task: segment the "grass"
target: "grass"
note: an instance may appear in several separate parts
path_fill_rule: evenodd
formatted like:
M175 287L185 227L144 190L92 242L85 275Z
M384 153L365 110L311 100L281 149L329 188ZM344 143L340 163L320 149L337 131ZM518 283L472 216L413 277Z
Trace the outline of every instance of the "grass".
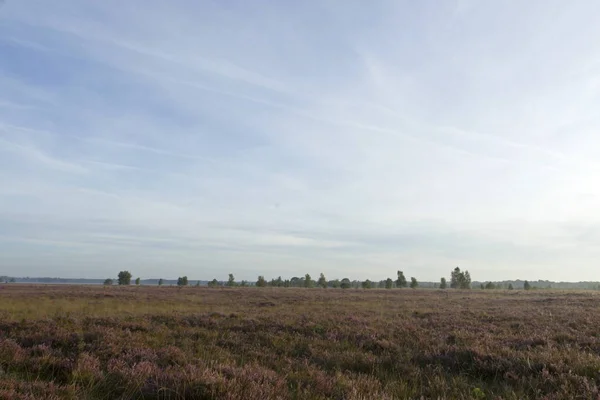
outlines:
M534 398L557 399L599 399L600 380L600 295L591 292L391 290L351 290L328 289L123 287L6 285L0 287L0 399L388 399L513 399Z

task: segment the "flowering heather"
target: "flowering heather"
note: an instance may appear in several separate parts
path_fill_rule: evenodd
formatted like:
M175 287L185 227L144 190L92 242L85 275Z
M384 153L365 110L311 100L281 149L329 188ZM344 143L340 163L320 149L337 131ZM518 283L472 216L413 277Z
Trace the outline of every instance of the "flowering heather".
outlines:
M524 399L600 399L600 295L591 292L415 290L405 289L390 290L237 288L103 287L5 285L0 288L0 399L350 399Z

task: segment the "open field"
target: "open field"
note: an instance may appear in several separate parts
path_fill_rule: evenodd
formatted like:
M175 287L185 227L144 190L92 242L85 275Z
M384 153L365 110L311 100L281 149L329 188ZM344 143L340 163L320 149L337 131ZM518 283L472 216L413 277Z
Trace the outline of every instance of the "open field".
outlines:
M598 399L600 382L600 295L592 292L504 291L372 290L244 288L233 289L217 288L50 286L6 285L0 287L0 399L252 399L384 399L431 398L520 399L525 398L572 399Z

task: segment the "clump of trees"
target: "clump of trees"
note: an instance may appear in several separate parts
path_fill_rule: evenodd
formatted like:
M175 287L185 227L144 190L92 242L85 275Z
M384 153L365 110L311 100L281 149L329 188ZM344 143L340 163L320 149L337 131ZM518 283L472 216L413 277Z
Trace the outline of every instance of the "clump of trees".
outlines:
M415 277L411 277L411 279L410 288L415 289L419 286L417 279Z
M398 288L403 288L407 287L407 281L404 275L403 271L397 271L397 275L396 286Z
M447 289L447 282L445 277L442 277L440 281L440 285L439 288L442 289Z
M103 285L106 286L112 286L113 284L113 280L109 278L108 278L104 281Z
M118 281L117 279L118 285L130 285L132 276L130 272L128 271L120 271L118 274Z
M260 275L255 283L250 283L244 280L237 282L233 273L228 273L228 281L219 281L215 278L208 283L208 287L218 287L222 286L233 287L246 287L250 286L263 287L298 287L311 288L316 287L321 288L362 289L381 289L404 288L408 287L415 289L420 287L445 289L449 287L455 289L470 289L472 284L469 270L462 271L457 267L451 271L450 282L445 277L441 277L439 284L427 282L423 284L419 283L416 277L411 277L408 281L403 271L397 270L397 279L388 278L378 281L372 281L368 279L364 281L355 280L351 281L349 278L337 279L328 281L324 274L320 272L318 280L314 281L309 273L302 276L284 280L281 276L267 281L264 276ZM128 271L119 271L117 282L120 285L131 285L132 274ZM490 289L505 288L512 289L512 285L495 284L490 282L480 284L482 289ZM188 286L189 282L187 275L177 278L177 287ZM533 288L526 280L523 287L527 290ZM162 278L157 281L159 287L167 282ZM141 277L134 280L136 285L141 285ZM107 279L104 283L105 285L112 284L112 279ZM196 280L195 287L201 286L201 282Z
M325 289L326 288L328 287L328 283L323 273L321 273L319 279L317 283L318 286Z
M177 286L180 287L187 286L188 284L188 277L186 276L182 276L184 277L179 277L177 281Z
M305 276L304 281L304 287L309 288L315 287L314 286L314 282L311 277L310 274L307 273Z
M230 272L227 284L228 287L233 287L237 286L234 275L231 273Z
M450 287L454 289L471 289L471 278L469 272L467 271L462 272L458 266L451 273L451 280Z
M261 276L263 275L259 276L257 281L256 284L257 287L265 287L267 286L267 282L264 277L265 276Z

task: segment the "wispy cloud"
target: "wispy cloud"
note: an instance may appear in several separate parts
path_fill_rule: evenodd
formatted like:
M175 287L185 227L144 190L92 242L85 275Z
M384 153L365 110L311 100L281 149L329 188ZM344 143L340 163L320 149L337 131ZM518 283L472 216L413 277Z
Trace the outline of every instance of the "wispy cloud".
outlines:
M594 18L600 10L595 2L561 3L489 3L449 0L434 5L382 0L367 4L305 2L255 5L180 1L166 2L8 1L0 12L0 209L0 269L8 274L108 276L125 267L142 276L224 277L227 271L249 280L259 273L278 275L319 274L380 279L401 268L423 280L436 279L457 264L472 270L476 279L528 278L593 279L600 214L597 209L600 147L599 88L600 31Z

